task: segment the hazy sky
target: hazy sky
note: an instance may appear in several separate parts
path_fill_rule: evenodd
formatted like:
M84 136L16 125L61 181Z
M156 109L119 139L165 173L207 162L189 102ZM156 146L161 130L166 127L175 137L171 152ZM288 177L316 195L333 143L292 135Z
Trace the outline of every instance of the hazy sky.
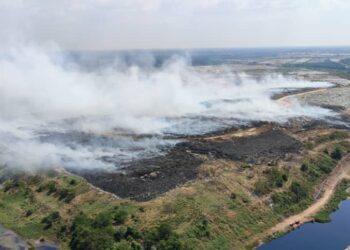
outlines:
M241 47L337 45L350 45L350 0L0 0L0 40L2 44L19 40L36 43L48 43L52 42L66 49L119 49L142 48L176 48Z

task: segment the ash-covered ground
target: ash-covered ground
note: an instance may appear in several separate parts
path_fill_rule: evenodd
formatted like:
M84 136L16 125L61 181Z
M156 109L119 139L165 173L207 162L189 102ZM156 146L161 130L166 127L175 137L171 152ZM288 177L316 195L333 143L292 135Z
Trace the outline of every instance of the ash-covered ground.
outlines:
M97 171L81 171L76 173L83 176L92 184L102 189L113 193L124 198L131 198L137 200L147 200L172 189L181 184L193 179L197 178L199 165L203 163L203 156L212 158L223 159L229 159L254 164L271 163L284 158L287 154L294 153L298 153L302 148L300 143L286 134L281 130L276 129L251 137L220 141L208 141L203 138L193 139L185 142L179 143L168 151L165 155L131 162L120 171L116 172Z
M346 126L317 120L303 119L293 119L283 125L278 124L256 123L255 128L268 126L270 128L265 131L251 136L232 138L224 136L233 132L242 131L235 128L215 132L203 135L191 136L182 139L183 141L178 143L174 146L169 148L161 155L149 158L131 161L131 162L124 164L122 168L115 171L107 171L102 169L84 170L70 169L71 172L82 176L94 185L106 191L111 192L122 198L129 198L141 201L152 199L188 181L194 180L198 178L200 165L207 160L222 159L232 160L244 164L250 164L258 167L263 164L274 165L280 160L285 160L291 155L301 154L303 148L303 144L289 135L289 131L302 131L323 128L347 128ZM244 131L249 128L245 127Z

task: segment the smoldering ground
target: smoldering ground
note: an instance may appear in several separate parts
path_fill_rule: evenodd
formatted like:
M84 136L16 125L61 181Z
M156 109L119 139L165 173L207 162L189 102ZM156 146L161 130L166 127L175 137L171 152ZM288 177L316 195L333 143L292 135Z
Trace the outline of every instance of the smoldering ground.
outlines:
M3 165L25 169L60 166L79 169L114 169L133 160L153 157L163 153L176 144L179 140L169 139L169 135L187 135L200 134L230 127L245 125L253 121L265 121L282 123L293 117L307 117L319 119L335 115L332 111L318 107L300 104L295 100L290 100L287 106L272 100L272 95L283 89L294 89L320 87L327 87L331 85L323 82L312 82L284 77L280 75L268 75L258 80L241 73L228 72L218 75L210 66L204 73L191 66L188 58L174 57L167 60L159 67L154 67L152 59L126 64L121 60L116 60L110 65L104 65L96 70L86 70L72 61L62 60L56 54L49 53L42 49L22 46L10 49L0 57L0 160Z

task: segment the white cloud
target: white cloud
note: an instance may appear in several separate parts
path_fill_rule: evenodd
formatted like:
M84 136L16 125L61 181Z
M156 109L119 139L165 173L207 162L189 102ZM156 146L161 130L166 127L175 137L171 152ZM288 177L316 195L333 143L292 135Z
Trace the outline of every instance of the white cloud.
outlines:
M190 0L58 0L1 0L0 5L0 42L6 41L10 37L20 37L38 42L55 41L63 47L80 49L91 48L101 49L136 48L195 47L273 46L294 45L343 45L350 44L350 34L346 32L350 18L348 14L350 7L350 1L346 0Z

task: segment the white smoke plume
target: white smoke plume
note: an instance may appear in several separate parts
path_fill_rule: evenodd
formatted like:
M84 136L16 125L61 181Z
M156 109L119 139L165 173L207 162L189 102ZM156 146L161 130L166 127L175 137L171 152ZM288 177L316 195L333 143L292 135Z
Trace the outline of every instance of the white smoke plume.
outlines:
M323 82L312 82L287 78L280 75L269 75L259 81L244 74L233 74L228 71L221 75L215 74L212 66L199 70L189 65L185 59L177 58L169 61L159 68L152 67L126 66L119 62L97 71L84 71L77 65L58 60L56 56L36 48L21 47L9 51L0 57L0 161L2 165L32 169L36 167L61 165L84 168L115 167L116 162L121 163L137 157L148 157L158 153L162 148L173 145L177 141L162 138L164 134L199 134L254 121L263 121L286 122L289 118L304 116L315 118L321 118L333 115L332 111L312 106L304 106L295 101L283 106L271 98L273 93L284 88L327 87L331 85Z

